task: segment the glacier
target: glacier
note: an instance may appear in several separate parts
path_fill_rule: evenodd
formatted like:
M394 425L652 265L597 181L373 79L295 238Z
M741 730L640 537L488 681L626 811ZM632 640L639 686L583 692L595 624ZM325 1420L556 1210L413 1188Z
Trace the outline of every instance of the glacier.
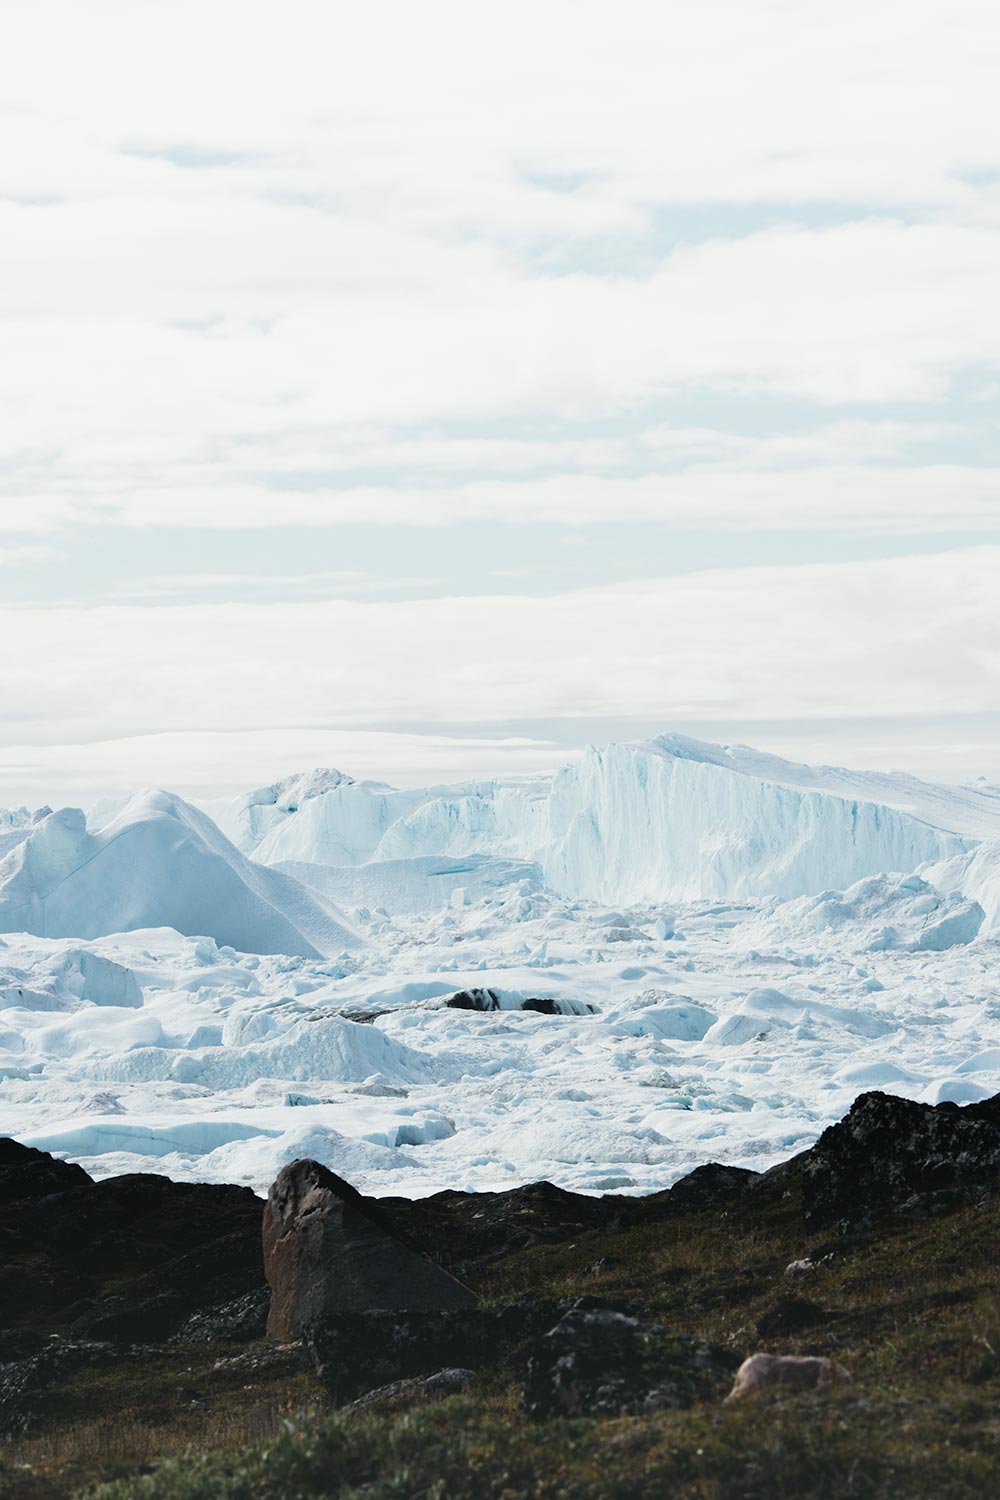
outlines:
M989 789L936 786L908 776L800 766L741 746L720 747L675 734L640 743L588 748L579 762L552 774L404 790L317 771L238 800L216 812L221 825L245 853L308 878L308 866L350 867L391 861L478 856L536 864L546 885L564 895L609 902L802 896L851 885L862 877L960 857L992 833L1000 838L1000 798Z
M992 786L941 787L907 776L802 766L757 751L670 736L591 749L560 772L403 789L325 769L298 774L240 797L197 807L168 792L146 791L92 808L0 813L0 1132L82 1162L96 1177L135 1170L266 1187L283 1161L307 1153L374 1193L420 1195L446 1188L501 1188L544 1177L577 1191L653 1192L707 1158L760 1168L810 1143L868 1086L931 1102L969 1102L1000 1090L1000 796ZM490 988L501 998L494 1012L451 1008L455 992Z

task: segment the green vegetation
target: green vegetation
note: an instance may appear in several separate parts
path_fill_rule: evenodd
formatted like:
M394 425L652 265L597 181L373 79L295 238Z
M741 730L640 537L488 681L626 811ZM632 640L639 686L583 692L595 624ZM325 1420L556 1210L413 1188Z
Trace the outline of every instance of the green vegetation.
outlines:
M330 1412L301 1358L261 1347L187 1349L153 1364L124 1364L78 1376L57 1393L42 1430L8 1450L0 1477L1 1500L39 1500L96 1490L101 1500L293 1500L297 1497L380 1500L633 1500L740 1500L839 1497L951 1500L993 1493L1000 1479L1000 1212L993 1201L939 1219L896 1221L862 1241L824 1243L804 1237L796 1199L778 1187L771 1200L694 1213L663 1224L579 1235L572 1243L524 1251L489 1269L479 1289L493 1301L526 1295L586 1294L632 1298L672 1329L709 1338L743 1352L829 1353L852 1371L856 1385L829 1395L776 1395L725 1408L716 1400L642 1419L530 1423L519 1413L517 1381L508 1369L484 1374L472 1395L387 1416ZM784 1276L788 1262L808 1255L820 1262L802 1276Z

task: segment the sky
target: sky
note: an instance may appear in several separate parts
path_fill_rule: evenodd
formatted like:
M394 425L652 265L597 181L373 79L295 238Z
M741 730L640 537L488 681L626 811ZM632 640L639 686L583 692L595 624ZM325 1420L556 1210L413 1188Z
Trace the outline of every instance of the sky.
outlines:
M209 797L319 764L406 783L552 767L591 743L676 729L816 761L912 771L952 781L1000 774L1000 14L991 0L737 0L506 0L506 4L317 0L4 0L0 73L0 805L79 802L151 783Z

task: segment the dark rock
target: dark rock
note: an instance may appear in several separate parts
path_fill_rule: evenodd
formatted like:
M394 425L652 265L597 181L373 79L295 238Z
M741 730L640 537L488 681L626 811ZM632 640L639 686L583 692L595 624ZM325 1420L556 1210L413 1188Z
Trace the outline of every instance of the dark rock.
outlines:
M168 1338L189 1311L188 1299L177 1293L165 1292L150 1297L112 1296L100 1299L89 1309L73 1321L68 1331L71 1338L80 1340L105 1341L128 1344L139 1342L160 1342Z
M929 1106L875 1092L858 1097L845 1119L825 1131L805 1159L803 1170L803 1217L808 1227L838 1224L854 1230L886 1212L943 1213L970 1200L983 1186L1000 1186L1000 1122L995 1100L961 1109L954 1106Z
M230 1302L192 1314L172 1335L172 1343L243 1342L261 1339L265 1336L270 1302L270 1291L265 1285Z
M664 1327L615 1312L579 1309L570 1313L535 1345L530 1356L522 1400L527 1413L538 1420L556 1417L642 1415L659 1410L685 1408L698 1398L716 1394L740 1363L737 1357L704 1341L671 1332Z
M685 1212L728 1204L745 1197L749 1190L759 1179L760 1174L753 1171L712 1162L698 1167L677 1181L669 1191L670 1209L675 1212Z
M49 1340L42 1334L34 1331L5 1329L0 1331L0 1366L32 1357L48 1346Z
M44 1152L25 1146L10 1138L0 1137L0 1206L55 1194L93 1182L83 1168L76 1164L61 1161Z
M449 1008L488 1013L499 1011L502 1007L501 997L497 991L487 987L459 991L445 999L444 1005ZM549 997L530 997L522 1000L519 1007L515 1006L509 1008L551 1016L570 1014L597 1014L596 1007L590 1004L565 1002Z
M337 1401L347 1401L386 1384L428 1375L445 1368L495 1368L500 1362L517 1362L517 1353L559 1322L570 1310L589 1307L635 1310L632 1304L614 1304L587 1298L519 1302L502 1307L476 1308L438 1312L380 1312L328 1315L307 1328L304 1336L320 1377Z
M447 1190L421 1200L379 1199L379 1207L396 1229L440 1263L461 1276L482 1270L494 1261L526 1248L568 1240L583 1232L612 1226L629 1206L626 1200L577 1195L544 1181L497 1193L469 1193Z
M94 1183L83 1174L83 1184L25 1203L0 1205L0 1324L67 1330L75 1324L91 1338L102 1323L110 1338L159 1340L172 1330L165 1297L176 1297L174 1328L198 1310L213 1307L265 1286L260 1240L262 1204L250 1189L221 1185L177 1183L156 1175L132 1175ZM138 1318L163 1318L159 1322L126 1324L133 1313ZM116 1288L113 1299L102 1294L108 1286Z
M460 991L447 998L444 1003L446 1007L465 1010L483 1012L492 1012L500 1009L500 998L496 991L490 988L476 988L466 991Z
M263 1217L263 1250L266 1277L271 1288L271 1306L267 1324L269 1336L277 1340L294 1339L324 1314L400 1309L433 1312L472 1307L476 1302L475 1294L438 1265L399 1239L388 1219L351 1186L315 1161L297 1161L284 1167L271 1187Z
M370 1392L351 1403L346 1410L356 1414L376 1413L399 1413L415 1405L464 1393L475 1377L472 1370L454 1368L442 1370L431 1375L393 1382Z

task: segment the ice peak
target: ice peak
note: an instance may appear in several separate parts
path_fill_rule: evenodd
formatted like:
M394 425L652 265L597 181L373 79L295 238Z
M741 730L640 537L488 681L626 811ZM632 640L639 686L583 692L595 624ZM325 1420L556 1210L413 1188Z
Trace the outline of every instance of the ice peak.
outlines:
M295 812L303 802L322 795L343 785L354 784L354 778L334 768L315 768L309 771L294 773L279 781L251 792L245 800L248 806L275 806L286 812Z

